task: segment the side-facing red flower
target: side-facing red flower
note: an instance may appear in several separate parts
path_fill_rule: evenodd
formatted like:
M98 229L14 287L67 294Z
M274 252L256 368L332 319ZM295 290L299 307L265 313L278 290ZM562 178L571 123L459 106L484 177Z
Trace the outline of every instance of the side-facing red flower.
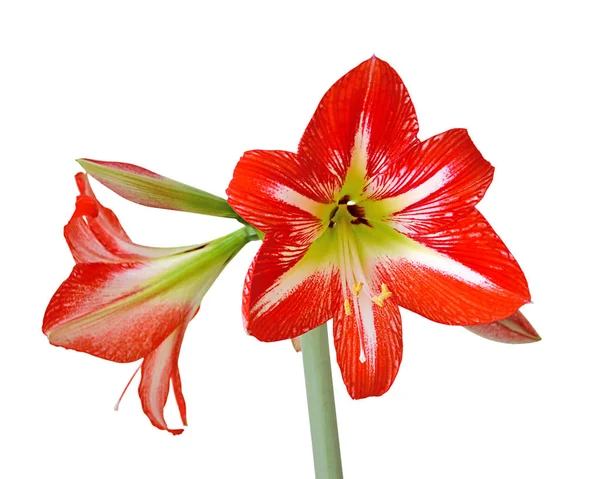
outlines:
M403 353L399 305L440 323L465 326L491 323L509 317L531 299L526 280L516 261L476 207L492 180L493 168L481 155L464 129L451 130L421 142L417 139L418 123L408 92L398 74L386 63L374 57L347 73L324 96L299 143L298 152L250 150L240 159L228 189L228 201L235 211L267 235L248 273L244 295L243 312L248 332L261 340L272 341L296 337L334 317L334 339L339 367L348 390L353 399L382 394L387 391L396 377Z
M178 405L182 421L186 425L186 409L178 366L178 357L187 325L198 311L202 298L227 263L251 238L248 228L243 228L227 236L204 244L174 248L156 248L137 245L130 240L112 211L102 206L95 196L85 174L78 173L76 179L80 194L77 199L75 212L65 228L65 237L76 263L70 276L59 288L51 299L44 317L42 329L53 345L73 349L116 362L130 362L143 358L139 391L143 409L154 426L175 434L181 433L184 429L169 429L165 421L163 411L171 385ZM105 163L104 171L117 171L112 164ZM159 182L165 182L165 178L155 175Z

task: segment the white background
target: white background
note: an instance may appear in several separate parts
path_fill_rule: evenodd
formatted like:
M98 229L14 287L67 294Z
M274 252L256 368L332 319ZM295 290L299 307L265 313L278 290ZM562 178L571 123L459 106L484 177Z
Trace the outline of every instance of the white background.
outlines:
M421 125L421 140L452 127L466 127L485 157L496 166L495 180L480 207L526 271L534 302L523 310L544 338L539 344L513 346L488 342L460 328L444 327L403 311L405 352L401 370L391 390L381 398L352 401L333 364L345 478L468 478L599 477L599 400L598 225L599 128L598 19L591 2L442 2L319 2L306 2L193 2L5 2L0 8L0 134L2 233L2 278L0 476L7 478L201 477L311 478L313 470L301 361L288 342L265 345L244 334L240 316L241 280L259 244L251 244L237 257L208 294L185 339L180 361L190 426L179 438L154 429L141 411L135 382L117 414L111 409L136 365L115 364L50 346L40 329L46 303L73 265L61 231L73 210L78 157L134 163L222 196L238 158L246 149L294 149L322 94L342 75L374 53L397 69L410 91ZM99 198L116 212L133 239L142 244L171 246L202 242L233 230L234 222L132 205L94 182ZM172 403L167 410L170 425L180 424Z

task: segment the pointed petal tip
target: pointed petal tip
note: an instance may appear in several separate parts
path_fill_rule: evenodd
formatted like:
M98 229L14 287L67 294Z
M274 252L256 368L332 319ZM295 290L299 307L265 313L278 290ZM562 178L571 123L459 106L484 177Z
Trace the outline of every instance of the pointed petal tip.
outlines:
M75 160L82 168L86 169L86 166L90 164L96 164L96 161L88 158L79 158Z
M512 315L505 319L486 324L465 327L471 332L486 339L497 342L509 344L524 344L533 343L541 341L541 337L522 313L518 310Z
M375 65L375 64L380 63L387 64L387 62L378 57L374 52L369 59L365 62L369 62Z
M301 352L302 350L301 345L301 341L300 337L294 337L296 338L292 338L291 340L293 347L296 352Z
M367 399L373 397L373 398L382 396L389 391L393 383L393 382L384 388L379 390L367 392L359 392L354 386L346 384L346 388L349 395L353 400L358 400Z

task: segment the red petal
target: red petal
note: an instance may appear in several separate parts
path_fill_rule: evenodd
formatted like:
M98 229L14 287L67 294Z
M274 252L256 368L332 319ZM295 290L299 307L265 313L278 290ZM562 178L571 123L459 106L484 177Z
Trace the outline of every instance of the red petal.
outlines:
M171 381L173 386L183 424L187 426L185 403L181 390L181 384L178 367L178 359L187 323L179 327L170 335L153 351L144 359L142 366L142 376L138 391L141 401L143 410L155 427L168 431L175 435L183 433L183 429L169 429L164 418L163 411L167 400Z
M137 261L148 258L156 258L189 250L194 247L166 248L157 248L141 246L133 243L124 230L115 214L109 209L104 207L96 198L92 190L87 177L84 173L79 173L75 176L80 195L77 199L75 212L64 230L66 240L76 261L81 263L98 262L110 262Z
M347 315L343 303L338 309L334 322L334 337L337 359L348 392L352 398L357 399L384 394L391 386L398 372L402 357L402 329L400 313L397 306L387 299L382 307L369 302L367 298L360 309L360 316L371 315L373 319L374 331L373 339L370 344L360 340L365 337L364 325L362 321L356 321L353 310L352 315Z
M422 251L409 245L398 249L398 256L384 255L380 257L378 269L400 305L432 320L446 324L465 325L483 324L508 317L524 304L530 301L530 295L525 277L515 259L481 214L475 209L471 214L458 221L448 229L431 234L411 235L412 239L428 248Z
M228 200L235 211L247 221L262 231L268 233L285 230L285 239L289 241L299 240L311 242L317 229L322 225L322 216L327 206L319 201L330 203L329 199L320 197L314 189L319 187L319 182L306 181L306 173L295 154L283 151L247 151L236 166L233 178L227 190ZM295 236L290 238L290 233Z
M325 258L321 264L307 257L307 247L280 244L277 240L267 237L256 256L246 278L244 290L243 309L245 324L248 333L263 341L273 341L297 337L329 320L333 315L335 299L341 296L338 269Z
M338 80L323 97L302 138L298 149L299 163L303 166L304 176L308 182L322 185L322 198L332 198L342 185L351 162L358 134L366 142L366 177L376 174L390 158L395 158L416 141L418 125L415 111L405 86L393 67L381 60L373 57L355 68Z
M484 195L493 178L493 167L482 156L469 137L466 130L454 129L433 137L407 151L398 161L392 162L383 173L372 179L367 191L371 195L371 199L378 200L377 207L382 214L391 214L390 220L400 232L429 232L453 223L468 214Z
M520 311L516 311L513 315L505 319L498 321L482 325L471 326L465 327L470 331L484 338L494 341L505 343L519 344L535 342L542 339L530 323Z
M68 279L61 285L49 303L44 318L42 329L52 344L85 352L106 359L118 362L130 362L141 358L153 350L176 328L191 317L197 308L193 293L188 300L178 296L171 297L168 291L148 295L149 287L148 279L157 274L155 265L148 263L136 263L110 264L92 263L76 265Z

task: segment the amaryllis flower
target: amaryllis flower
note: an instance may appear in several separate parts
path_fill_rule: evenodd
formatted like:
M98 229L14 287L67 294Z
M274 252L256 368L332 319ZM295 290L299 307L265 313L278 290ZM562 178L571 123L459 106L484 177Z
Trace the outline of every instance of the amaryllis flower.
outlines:
M527 282L515 259L476 207L492 180L493 168L481 155L464 129L452 129L421 142L417 139L418 121L408 93L398 74L386 63L373 57L344 76L325 94L299 143L298 152L254 150L245 153L238 163L228 190L229 203L238 214L267 235L248 273L244 293L243 310L247 331L262 341L275 341L299 336L332 318L337 359L346 387L353 398L381 395L388 390L397 374L402 357L401 306L439 323L467 326L490 323L508 318L531 299Z
M102 206L93 194L86 174L78 173L76 179L80 194L77 199L75 212L63 231L76 263L70 276L59 288L52 298L46 310L42 329L53 345L85 352L104 359L119 362L131 362L142 358L139 392L143 409L154 426L178 435L183 429L170 429L164 420L163 411L171 385L178 405L182 421L186 426L186 409L178 366L178 357L187 325L198 311L202 298L227 263L251 238L250 228L243 228L227 236L204 244L174 248L156 248L137 245L130 240L112 211Z

